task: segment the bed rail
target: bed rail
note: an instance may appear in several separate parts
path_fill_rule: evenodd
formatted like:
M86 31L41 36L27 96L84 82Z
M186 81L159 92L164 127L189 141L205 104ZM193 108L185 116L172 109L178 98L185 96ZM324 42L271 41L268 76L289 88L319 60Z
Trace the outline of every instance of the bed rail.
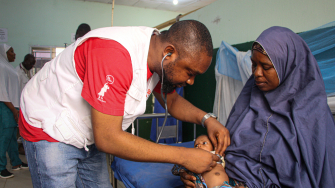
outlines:
M137 129L136 135L139 136L139 120L142 119L156 119L156 138L160 137L159 136L160 130L161 132L162 127L159 127L159 118L163 118L165 117L165 113L154 113L150 114L144 114L136 118L136 131ZM176 125L171 125L163 127L163 131L161 135L160 139L172 138L176 138L176 143L178 143L178 133L180 122L181 121L177 120ZM167 118L171 118L172 117L169 113Z

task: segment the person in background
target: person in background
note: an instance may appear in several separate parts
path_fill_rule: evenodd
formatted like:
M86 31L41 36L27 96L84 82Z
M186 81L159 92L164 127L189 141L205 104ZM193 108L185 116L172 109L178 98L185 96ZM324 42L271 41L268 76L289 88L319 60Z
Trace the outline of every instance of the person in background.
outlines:
M6 155L7 151L12 165L12 170L18 170L22 168L28 168L27 164L23 163L19 157L17 138L16 136L17 130L17 124L19 116L19 105L20 91L18 77L16 72L14 68L9 62L14 62L16 54L14 52L13 48L5 43L0 44L0 173L0 178L10 178L15 176L6 169L7 161L7 157Z
M32 54L28 54L24 57L24 61L17 66L16 69L18 76L19 83L20 89L20 94L26 84L31 78L33 75L33 68L36 62L35 58ZM23 146L22 142L22 138L20 137L19 132L17 133L19 148L19 153L23 155L25 155L24 147Z
M81 37L83 36L90 31L91 31L91 29L89 25L85 23L83 23L79 25L76 32L75 36L75 40L76 40Z
M36 62L35 58L32 54L28 54L24 57L24 61L17 66L16 69L18 75L20 88L21 93L23 89L26 84L31 78L33 76L33 72L32 68L33 68Z

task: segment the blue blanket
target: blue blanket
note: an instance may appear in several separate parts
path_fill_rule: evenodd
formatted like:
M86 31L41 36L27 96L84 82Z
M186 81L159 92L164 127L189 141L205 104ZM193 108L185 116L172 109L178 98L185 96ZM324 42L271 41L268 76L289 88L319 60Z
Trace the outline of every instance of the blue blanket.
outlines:
M164 163L135 162L115 157L111 167L114 172L115 178L123 182L127 188L151 188L149 187L158 188L175 188L184 187L183 183L181 182L180 177L172 174L171 170L174 164ZM169 145L193 148L195 142L191 141L192 142L188 142L177 144L169 144Z

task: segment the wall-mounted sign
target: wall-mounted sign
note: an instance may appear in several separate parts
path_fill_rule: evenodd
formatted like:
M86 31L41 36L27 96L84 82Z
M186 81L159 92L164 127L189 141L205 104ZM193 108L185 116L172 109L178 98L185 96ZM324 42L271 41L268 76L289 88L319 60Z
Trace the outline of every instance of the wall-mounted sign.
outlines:
M0 42L7 42L8 40L8 33L6 28L0 28Z

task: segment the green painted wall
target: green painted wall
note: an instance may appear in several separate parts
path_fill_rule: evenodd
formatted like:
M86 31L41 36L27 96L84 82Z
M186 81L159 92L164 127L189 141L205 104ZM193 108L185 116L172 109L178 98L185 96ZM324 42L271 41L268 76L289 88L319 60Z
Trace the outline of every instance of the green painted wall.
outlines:
M189 19L194 19L202 22L208 27L212 35L214 47L218 48L222 40L232 44L237 44L255 40L260 33L268 27L276 25L288 27L295 32L302 32L319 26L335 20L335 0L322 0L318 1L312 0L283 0L279 1L273 0L259 0L255 1L245 0L218 0L213 3L201 9L182 18L182 20ZM30 46L34 45L47 46L56 46L63 47L65 43L71 43L71 33L75 33L78 25L82 23L86 23L90 24L91 28L107 27L111 25L111 20L112 8L111 4L107 4L74 0L0 0L0 28L8 28L9 39L7 43L13 47L17 55L16 61L12 64L16 66L22 61L25 54L29 53ZM173 12L131 7L115 5L114 12L114 26L148 26L153 27L171 19L176 17L179 13ZM198 107L206 111L212 111L215 91L215 82L214 69L215 61L213 61L211 66L206 73L197 77L194 85L185 87L185 98ZM141 136L149 140L151 121L142 120L146 122L140 129ZM184 132L184 141L193 139L193 126L183 126ZM248 43L234 46L241 50L245 51L251 46ZM151 98L148 102L147 112L151 113ZM197 135L205 133L204 129L199 126ZM216 49L213 60L215 60Z
M272 26L282 26L287 27L297 33L312 29L335 20L335 0L250 0L218 0L201 9L182 18L182 20L189 19L197 20L203 23L208 27L213 39L214 48L219 48L222 39L230 44L237 44L255 40L262 31Z
M112 9L112 5L108 4L92 2L87 2L75 0L0 0L0 28L4 28L8 29L8 44L12 46L16 54L16 59L12 66L17 66L23 59L26 54L30 52L30 46L45 46L64 47L64 43L71 44L71 33L75 33L79 24L84 23L88 23L92 29L111 26ZM149 9L115 5L114 7L113 26L146 26L153 27L176 17L181 13ZM150 135L151 121L145 120L141 120L140 132L142 137L149 139ZM152 113L152 98L149 98L146 113Z
M215 66L216 53L220 45L222 40L228 42L241 51L246 51L250 49L252 42L246 41L254 41L260 34L264 30L275 25L287 27L297 33L309 30L330 22L335 21L335 0L322 0L318 1L310 0L283 0L279 1L273 0L259 0L255 1L245 0L218 0L213 3L201 9L182 18L182 20L192 19L197 20L205 24L208 28L212 36L214 48L214 53L213 60L211 65L205 74L197 76L194 85L185 87L185 98L200 109L209 112L213 111L216 84L214 68ZM193 126L187 123L183 123L183 141L188 141L193 139ZM206 134L206 130L197 124L197 135Z
M215 70L216 58L217 52L219 48L215 48L213 52L213 58L210 66L204 74L196 76L194 85L189 85L184 88L184 96L186 99L197 107L207 112L212 112L213 110L215 95L216 87ZM194 133L193 124L183 122L183 141L191 141L194 137ZM233 45L236 48L240 51L247 51L250 49L253 42L249 42ZM207 134L207 131L200 125L196 125L196 137L203 134Z
M8 29L8 44L12 46L17 56L13 65L16 66L23 61L24 56L28 53L31 45L44 46L51 46L64 47L64 43L71 44L71 33L75 33L79 24L84 23L88 23L92 29L111 26L112 5L108 4L93 2L89 2L74 0L0 0L0 28L4 28ZM164 11L115 5L114 10L114 26L146 26L153 27L171 19L176 17L179 13L175 12Z

